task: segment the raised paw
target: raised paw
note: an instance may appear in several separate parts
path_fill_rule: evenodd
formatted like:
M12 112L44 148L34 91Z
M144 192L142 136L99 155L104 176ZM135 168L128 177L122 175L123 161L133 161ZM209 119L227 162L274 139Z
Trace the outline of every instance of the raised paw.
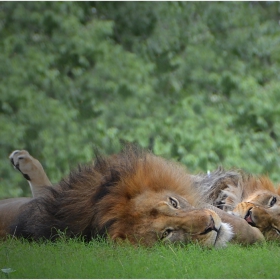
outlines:
M28 180L33 196L34 197L38 196L41 192L43 186L51 186L51 183L48 178L40 162L29 154L28 151L24 150L15 150L10 154L9 158L14 168L20 171L26 180Z
M27 151L23 150L15 150L10 154L9 158L11 162L15 169L19 170L23 175L26 180L31 181L30 174L34 168L33 166L32 168L34 158L30 156L30 155Z

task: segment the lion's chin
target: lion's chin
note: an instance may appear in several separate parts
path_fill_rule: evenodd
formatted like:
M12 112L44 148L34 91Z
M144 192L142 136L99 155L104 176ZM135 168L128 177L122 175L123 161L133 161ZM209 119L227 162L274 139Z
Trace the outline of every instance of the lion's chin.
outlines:
M215 242L214 246L217 248L221 248L226 246L228 241L229 242L232 239L234 234L233 233L232 227L230 224L226 223L221 223L221 226L218 232Z

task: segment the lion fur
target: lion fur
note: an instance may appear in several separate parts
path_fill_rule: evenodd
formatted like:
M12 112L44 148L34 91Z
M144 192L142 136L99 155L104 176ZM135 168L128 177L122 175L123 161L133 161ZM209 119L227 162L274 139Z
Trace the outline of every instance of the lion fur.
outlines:
M125 239L124 232L129 233L129 229L137 218L137 212L133 212L130 204L133 199L147 189L157 192L170 188L187 199L192 206L198 206L202 201L202 197L191 181L191 177L181 165L163 159L130 144L121 153L113 156L105 157L97 154L93 164L81 166L76 170L72 171L69 176L62 180L58 185L46 187L44 195L34 199L22 207L20 214L10 228L10 232L18 236L35 239L44 238L54 240L57 236L57 231L65 232L69 237L82 236L87 240L99 236L104 236L108 234L113 238L120 238Z

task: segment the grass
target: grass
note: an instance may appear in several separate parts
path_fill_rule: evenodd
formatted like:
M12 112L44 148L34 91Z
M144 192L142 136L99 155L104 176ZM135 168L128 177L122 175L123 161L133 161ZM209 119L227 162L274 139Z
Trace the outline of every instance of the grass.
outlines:
M278 243L267 243L247 247L231 244L225 249L204 249L197 245L193 244L186 246L163 245L159 244L151 248L135 247L128 244L113 244L104 240L85 243L78 240L62 240L55 243L45 242L37 243L11 239L6 241L0 241L0 278L212 278L279 278L279 270L280 252ZM1 271L4 267L16 270L8 274Z

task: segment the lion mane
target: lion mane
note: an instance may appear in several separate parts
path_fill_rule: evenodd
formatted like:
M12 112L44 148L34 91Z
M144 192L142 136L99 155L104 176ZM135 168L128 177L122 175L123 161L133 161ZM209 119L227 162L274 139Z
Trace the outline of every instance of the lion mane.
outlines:
M214 211L207 209L197 209L202 201L198 190L192 184L190 178L185 169L180 165L163 159L132 145L125 148L120 154L104 157L98 154L93 164L81 166L58 184L54 186L45 187L44 193L22 206L16 219L10 227L10 234L27 238L37 239L44 238L53 240L58 237L57 231L61 231L71 237L81 236L87 240L100 236L110 236L113 240L120 239L127 239L132 243L140 242L146 245L151 245L159 239L167 238L171 241L202 240L203 244L224 244L233 237L230 227L221 221L219 217Z

